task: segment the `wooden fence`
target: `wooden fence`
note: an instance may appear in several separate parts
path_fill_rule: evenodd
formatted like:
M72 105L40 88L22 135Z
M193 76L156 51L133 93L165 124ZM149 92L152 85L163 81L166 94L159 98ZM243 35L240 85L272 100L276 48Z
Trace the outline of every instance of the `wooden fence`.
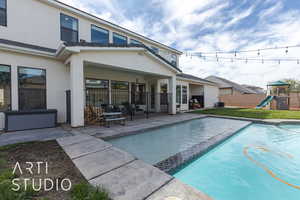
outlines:
M219 97L221 102L225 102L225 106L239 107L246 108L253 108L257 106L262 100L266 98L266 95L264 94L235 94L231 95L222 95ZM300 91L298 92L294 92L290 93L290 109L294 109L299 110L300 108Z

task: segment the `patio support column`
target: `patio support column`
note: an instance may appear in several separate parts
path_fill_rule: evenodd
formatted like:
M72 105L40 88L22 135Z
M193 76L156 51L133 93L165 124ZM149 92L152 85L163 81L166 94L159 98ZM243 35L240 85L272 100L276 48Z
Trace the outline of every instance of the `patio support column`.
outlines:
M132 102L131 96L132 92L132 84L130 81L128 86L129 88L128 87L129 91L128 89L129 92L129 104L133 103Z
M74 127L79 127L84 126L84 98L85 94L84 89L84 69L83 62L79 55L72 55L70 62L70 79L71 85L70 83L71 93L71 126Z
M111 84L111 80L109 80L109 95L108 93L109 97L109 105L113 104L112 103L112 93Z
M160 95L161 89L160 82L159 78L156 82L155 97L155 112L160 112Z
M12 66L11 69L11 88L12 86L11 91L11 109L13 110L17 110L19 109L18 92L19 83L18 82L18 67L16 66Z
M113 32L111 31L109 31L109 43L113 44L111 43L113 43Z
M176 114L176 75L175 75L170 78L169 79L169 93L171 93L171 103L170 107L169 114Z

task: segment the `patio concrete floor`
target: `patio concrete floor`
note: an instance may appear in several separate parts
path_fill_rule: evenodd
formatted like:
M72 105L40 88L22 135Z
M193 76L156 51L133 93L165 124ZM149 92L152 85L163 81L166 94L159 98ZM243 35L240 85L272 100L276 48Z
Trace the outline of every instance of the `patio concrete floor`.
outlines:
M187 113L180 113L182 114L170 115L161 115L153 116L149 118L144 118L136 119L132 121L126 121L126 125L125 126L117 124L112 125L110 128L105 127L101 126L89 126L81 128L73 129L72 128L72 132L78 132L84 134L90 135L98 138L105 139L109 139L127 135L134 134L147 130L176 123L177 123L193 119L203 118L207 116L203 115Z
M170 197L175 197L181 200L210 200L212 199L200 191L196 190L189 186L184 184L178 180L158 169L137 159L133 156L126 152L114 147L110 144L98 138L82 134L77 134L75 136L59 138L57 141L72 160L72 161L91 185L104 187L109 190L112 199L117 200L164 200Z
M4 133L0 134L0 146L3 146L12 144L28 142L37 141L41 141L54 140L61 137L71 136L73 135L69 132L60 127L55 128L39 129L34 130L30 130L13 132Z

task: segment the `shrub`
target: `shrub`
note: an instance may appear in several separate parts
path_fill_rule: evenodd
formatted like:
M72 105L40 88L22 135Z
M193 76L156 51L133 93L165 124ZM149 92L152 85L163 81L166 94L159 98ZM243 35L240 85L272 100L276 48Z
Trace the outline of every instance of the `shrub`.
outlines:
M71 191L71 196L72 200L109 200L109 194L107 190L101 187L94 187L86 183L83 183L75 185Z

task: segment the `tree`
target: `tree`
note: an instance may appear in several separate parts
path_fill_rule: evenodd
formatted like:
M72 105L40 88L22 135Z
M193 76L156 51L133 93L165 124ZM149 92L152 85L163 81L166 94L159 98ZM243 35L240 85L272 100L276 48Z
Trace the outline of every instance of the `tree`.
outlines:
M300 91L300 81L295 79L286 79L282 80L290 84L290 90L293 91Z

